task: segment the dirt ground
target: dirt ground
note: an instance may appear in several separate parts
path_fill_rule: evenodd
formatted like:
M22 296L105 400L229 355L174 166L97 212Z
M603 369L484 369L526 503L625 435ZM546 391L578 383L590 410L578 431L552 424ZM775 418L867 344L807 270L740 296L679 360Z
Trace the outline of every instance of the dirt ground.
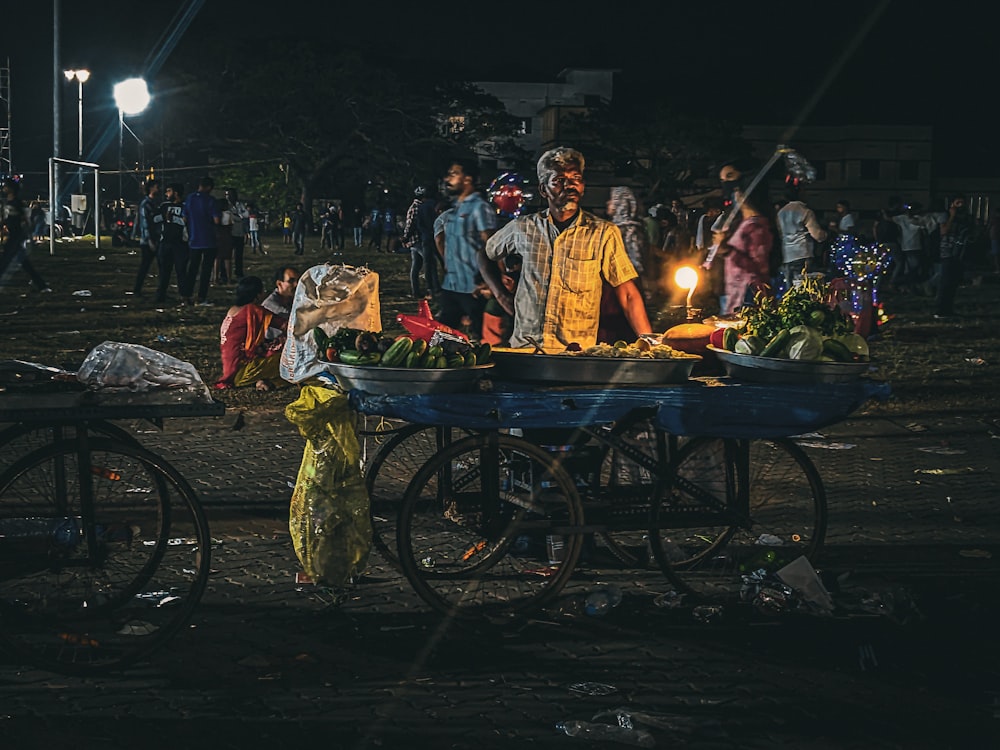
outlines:
M90 348L104 341L132 342L157 349L194 364L209 385L219 376L218 328L233 295L233 286L212 287L209 297L214 307L179 307L175 289L164 306L154 305L155 267L146 282L142 297L130 294L140 257L136 248L113 248L105 241L99 250L91 242L79 240L59 243L51 256L46 245L35 247L30 258L55 291L43 294L28 285L28 278L21 270L9 276L0 303L0 358L25 360L77 370ZM872 413L966 412L1000 419L1000 388L996 388L996 373L1000 364L1000 279L973 269L958 294L958 321L935 321L930 297L907 294L885 294L883 300L889 319L870 343L874 368L870 377L892 384L893 396L889 401L868 405ZM305 257L297 258L279 236L264 238L268 256L248 254L245 273L259 275L270 288L275 268L286 263L305 268L325 262L369 265L380 274L381 310L384 330L403 332L394 318L398 312L416 312L416 302L409 297L409 254L386 254L348 244L341 255L319 248L318 237L307 240ZM283 406L296 398L297 389L292 385L269 393L258 393L250 389L216 392L229 407Z

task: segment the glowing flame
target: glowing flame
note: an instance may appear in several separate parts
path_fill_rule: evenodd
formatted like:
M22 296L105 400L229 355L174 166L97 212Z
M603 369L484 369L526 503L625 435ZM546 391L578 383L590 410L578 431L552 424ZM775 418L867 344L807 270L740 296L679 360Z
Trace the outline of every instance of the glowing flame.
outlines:
M697 285L699 278L697 270L689 266L681 266L675 271L674 280L678 287L688 290L686 305L690 306L693 293Z

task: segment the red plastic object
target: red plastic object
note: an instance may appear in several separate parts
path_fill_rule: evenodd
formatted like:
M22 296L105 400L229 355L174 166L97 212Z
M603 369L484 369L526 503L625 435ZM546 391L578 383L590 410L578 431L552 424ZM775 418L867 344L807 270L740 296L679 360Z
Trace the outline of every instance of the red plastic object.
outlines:
M429 304L426 300L421 300L418 304L418 311L416 315L398 314L397 320L410 334L412 338L425 340L429 342L432 335L439 330L460 337L465 341L469 340L467 335L457 330L436 321L432 314Z

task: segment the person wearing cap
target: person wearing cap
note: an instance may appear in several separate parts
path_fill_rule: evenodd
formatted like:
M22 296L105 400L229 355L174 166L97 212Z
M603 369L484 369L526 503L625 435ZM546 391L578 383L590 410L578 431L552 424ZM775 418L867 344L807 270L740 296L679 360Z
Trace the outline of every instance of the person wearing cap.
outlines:
M622 235L617 226L582 209L580 205L585 187L584 175L585 158L578 150L558 146L544 153L537 163L539 190L549 206L542 212L514 219L489 239L481 255L480 266L483 276L500 305L515 317L510 346L521 347L536 341L545 348L560 349L572 344L588 347L596 344L603 282L610 285L635 335L648 334L651 329L640 288L636 282L638 275L626 251ZM513 294L504 287L497 262L516 253L522 258L520 279Z

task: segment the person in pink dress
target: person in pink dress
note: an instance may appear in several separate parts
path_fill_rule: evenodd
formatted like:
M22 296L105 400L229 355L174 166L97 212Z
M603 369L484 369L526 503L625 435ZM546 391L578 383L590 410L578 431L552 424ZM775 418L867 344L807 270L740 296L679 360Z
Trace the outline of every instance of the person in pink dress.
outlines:
M739 223L730 235L716 231L714 239L719 247L718 254L724 257L725 299L719 314L727 315L737 312L745 304L752 301L754 295L757 291L770 286L771 270L771 261L775 235L772 219L770 202L764 191L758 188L749 193L744 193L742 187L737 187L734 196L739 209Z

